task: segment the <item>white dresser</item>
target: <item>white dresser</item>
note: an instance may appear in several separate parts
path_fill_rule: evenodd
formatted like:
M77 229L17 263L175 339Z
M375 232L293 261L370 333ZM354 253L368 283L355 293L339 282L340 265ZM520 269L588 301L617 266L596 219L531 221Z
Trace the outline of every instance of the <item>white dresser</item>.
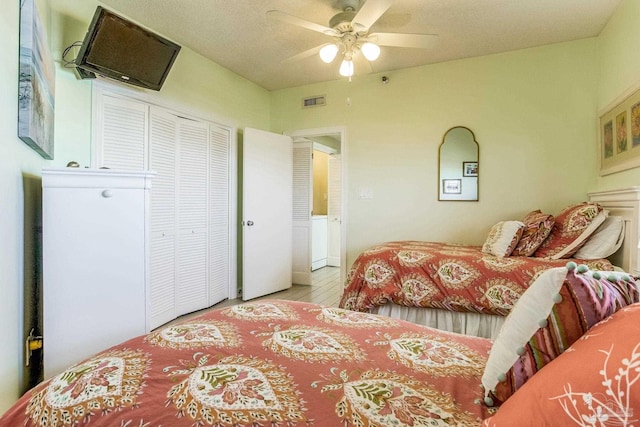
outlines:
M99 351L149 330L149 246L148 242L149 194L153 172L136 172L100 169L44 169L42 173L43 197L43 304L44 368L45 378L49 378L69 366Z

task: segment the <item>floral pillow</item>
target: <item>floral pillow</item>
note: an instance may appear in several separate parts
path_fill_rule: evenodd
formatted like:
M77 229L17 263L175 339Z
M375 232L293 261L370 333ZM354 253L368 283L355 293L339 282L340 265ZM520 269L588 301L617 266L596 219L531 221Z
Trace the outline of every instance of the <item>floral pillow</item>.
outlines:
M640 413L640 344L638 338L638 326L640 322L640 304L634 304L622 309L592 328L566 351L535 376L502 405L494 416L484 420L483 427L522 427L583 425L596 426L630 426L635 424Z
M542 213L540 210L535 210L526 215L523 220L524 226L523 234L514 250L511 254L511 256L532 256L535 252L550 234L555 223L555 218L551 215Z
M500 257L505 257L510 255L516 246L522 235L524 227L523 223L519 221L500 221L492 227L482 248L482 252Z
M566 268L555 268L547 270L523 293L506 319L492 347L482 378L482 382L485 392L485 403L490 406L504 402L539 370L561 354L593 325L609 316L621 308L639 301L639 295L634 280L625 273L589 271L585 265L577 266L571 261Z
M558 259L571 257L586 241L593 232L603 223L609 213L603 210L600 204L584 202L566 208L557 216L555 224L549 236L535 252L534 257Z

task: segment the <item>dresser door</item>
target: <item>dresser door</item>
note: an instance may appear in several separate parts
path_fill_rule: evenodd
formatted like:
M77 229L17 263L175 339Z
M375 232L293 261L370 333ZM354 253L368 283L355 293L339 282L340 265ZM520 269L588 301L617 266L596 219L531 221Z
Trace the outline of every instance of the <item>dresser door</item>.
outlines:
M59 178L51 177L43 171L43 306L44 358L45 376L50 377L71 365L101 350L148 331L147 312L146 248L145 237L145 189L126 188L116 179L107 178L96 187L86 185L89 172L81 170L73 173L68 182L71 186L50 186L50 182Z

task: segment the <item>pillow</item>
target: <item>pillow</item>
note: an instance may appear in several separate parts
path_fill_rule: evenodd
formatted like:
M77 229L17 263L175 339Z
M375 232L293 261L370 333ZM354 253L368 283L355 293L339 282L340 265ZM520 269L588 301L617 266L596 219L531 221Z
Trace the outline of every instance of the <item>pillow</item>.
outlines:
M557 216L555 224L549 236L537 250L534 255L536 257L558 259L571 257L584 243L587 239L599 226L606 218L609 212L605 212L599 204L583 202L566 208Z
M581 259L599 259L606 258L616 252L621 246L623 242L625 233L625 223L623 218L619 216L609 216L588 239L584 245L573 255L574 258Z
M571 261L566 268L555 268L544 271L521 296L506 319L491 349L481 381L485 391L485 403L490 406L503 402L539 370L563 352L587 330L596 323L609 316L622 307L639 301L639 294L633 279L623 272L590 272L585 265L577 266Z
M638 338L638 325L640 321L640 304L634 304L624 308L595 326L565 352L536 375L502 405L494 416L484 420L483 427L542 426L595 425L617 426L632 425L630 417L636 422L640 413L640 384L637 368L640 358Z
M513 251L522 235L524 227L523 223L519 221L500 221L492 227L482 248L482 252L500 257L509 256Z
M555 222L555 218L551 215L542 213L540 210L535 210L526 215L523 220L524 226L523 235L511 255L514 256L532 256L538 248L550 234Z

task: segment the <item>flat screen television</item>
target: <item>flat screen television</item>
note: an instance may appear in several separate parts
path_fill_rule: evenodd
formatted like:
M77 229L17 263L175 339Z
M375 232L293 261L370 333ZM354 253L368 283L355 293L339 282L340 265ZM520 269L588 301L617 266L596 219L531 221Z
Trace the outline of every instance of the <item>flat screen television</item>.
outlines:
M83 70L137 86L154 90L160 90L181 48L180 46L140 26L129 21L98 5L75 61L76 66Z

